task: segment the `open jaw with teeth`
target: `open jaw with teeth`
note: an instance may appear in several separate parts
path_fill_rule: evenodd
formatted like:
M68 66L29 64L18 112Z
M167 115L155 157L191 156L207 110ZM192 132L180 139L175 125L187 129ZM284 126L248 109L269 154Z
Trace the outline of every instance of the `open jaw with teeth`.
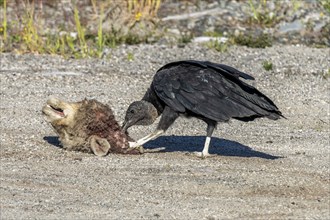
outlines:
M74 105L60 100L55 98L50 98L47 102L42 109L42 112L44 116L45 120L51 123L55 120L64 118L67 116L69 115L67 114L73 111L69 111Z
M62 117L65 117L64 110L60 108L52 106L53 105L48 105L54 112L55 113Z
M59 139L64 149L87 152L100 156L104 156L110 153L133 154L140 154L144 152L144 150L141 146L134 148L129 148L129 141L135 141L122 131L118 123L115 119L114 115L110 107L95 100L85 100L78 102L66 102L56 98L50 98L42 109L43 114L46 121L49 122L59 136Z

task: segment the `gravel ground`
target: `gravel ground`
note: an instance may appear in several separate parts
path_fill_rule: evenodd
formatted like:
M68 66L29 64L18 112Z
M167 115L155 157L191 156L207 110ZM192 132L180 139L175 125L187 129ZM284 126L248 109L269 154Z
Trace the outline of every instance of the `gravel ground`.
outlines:
M329 88L328 71L330 66L329 49L318 49L301 46L275 46L264 49L254 49L242 47L231 47L227 53L220 53L192 44L182 48L150 45L122 46L110 51L110 59L65 60L55 56L1 54L0 123L1 139L0 158L1 162L0 219L233 219L330 219L329 160ZM166 147L165 152L145 154L140 156L124 155L111 155L100 158L90 154L65 151L58 147L58 141L51 127L42 120L41 109L50 94L71 101L78 101L84 98L94 98L111 105L119 122L123 121L125 111L130 102L141 98L149 84L155 71L167 62L183 59L196 59L207 60L231 65L256 77L256 81L251 83L274 100L287 119L275 121L261 119L247 123L232 121L227 124L220 124L215 132L210 152L216 156L202 160L191 153L202 150L206 126L199 120L179 118L164 136L146 144L147 148ZM135 138L141 137L151 131L156 126L131 128L130 133ZM265 71L262 66L264 59L273 62L273 70ZM128 54L134 54L134 60L128 61Z

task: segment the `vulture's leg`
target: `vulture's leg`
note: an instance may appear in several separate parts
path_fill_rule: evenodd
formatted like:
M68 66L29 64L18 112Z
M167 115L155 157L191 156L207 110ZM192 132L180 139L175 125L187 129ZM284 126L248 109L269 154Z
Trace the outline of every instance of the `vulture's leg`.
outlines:
M196 152L196 155L203 158L210 156L211 156L211 153L210 155L208 151L209 149L210 143L213 132L216 126L216 122L212 121L208 121L207 124L207 134L206 138L202 152Z
M179 113L166 106L163 112L159 123L156 130L150 134L142 138L135 142L130 142L130 147L134 147L141 146L147 142L156 138L165 132L174 122L179 116Z
M156 138L161 135L161 134L165 132L162 130L155 130L155 131L148 135L142 138L135 142L130 142L130 147L134 148L140 146L141 146L147 142Z

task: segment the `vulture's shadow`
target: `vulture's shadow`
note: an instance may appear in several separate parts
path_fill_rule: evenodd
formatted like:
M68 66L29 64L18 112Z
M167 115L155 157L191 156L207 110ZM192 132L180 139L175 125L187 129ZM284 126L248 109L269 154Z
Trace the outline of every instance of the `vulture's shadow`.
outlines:
M191 152L201 152L204 146L205 136L161 136L154 140L148 142L143 146L147 149L150 149L162 147L166 147L165 148L164 152L174 152L178 151ZM261 152L253 150L252 148L234 141L212 137L210 146L209 151L210 154L215 154L225 156L250 157L258 157L260 158L273 160L283 157L276 156Z
M147 149L152 149L162 147L166 148L163 152L175 152L179 151L186 152L198 152L202 151L204 144L205 140L205 136L161 136L154 140L148 142L143 146ZM252 148L234 141L212 137L210 146L209 151L210 154L215 154L225 156L250 157L258 157L260 158L273 160L283 157L276 156L253 150ZM59 140L57 136L45 136L43 139L53 146L57 147L62 148Z

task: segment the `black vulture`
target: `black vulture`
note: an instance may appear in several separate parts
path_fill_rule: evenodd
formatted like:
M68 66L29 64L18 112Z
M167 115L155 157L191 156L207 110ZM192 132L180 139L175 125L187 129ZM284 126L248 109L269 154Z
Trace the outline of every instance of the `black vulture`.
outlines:
M227 122L232 118L243 121L250 121L260 117L265 117L274 120L284 117L273 102L273 101L252 86L240 80L240 77L247 80L254 80L253 77L234 68L223 64L218 64L207 61L185 60L166 64L157 71L150 86L141 101L134 101L128 108L123 125L123 130L126 131L130 127L134 125L149 125L153 123L158 116L162 115L156 130L152 133L141 139L136 142L131 143L131 147L142 145L148 141L159 136L167 130L180 115L199 118L207 123L207 135L203 151L197 154L203 158L209 155L208 151L212 134L218 122Z

